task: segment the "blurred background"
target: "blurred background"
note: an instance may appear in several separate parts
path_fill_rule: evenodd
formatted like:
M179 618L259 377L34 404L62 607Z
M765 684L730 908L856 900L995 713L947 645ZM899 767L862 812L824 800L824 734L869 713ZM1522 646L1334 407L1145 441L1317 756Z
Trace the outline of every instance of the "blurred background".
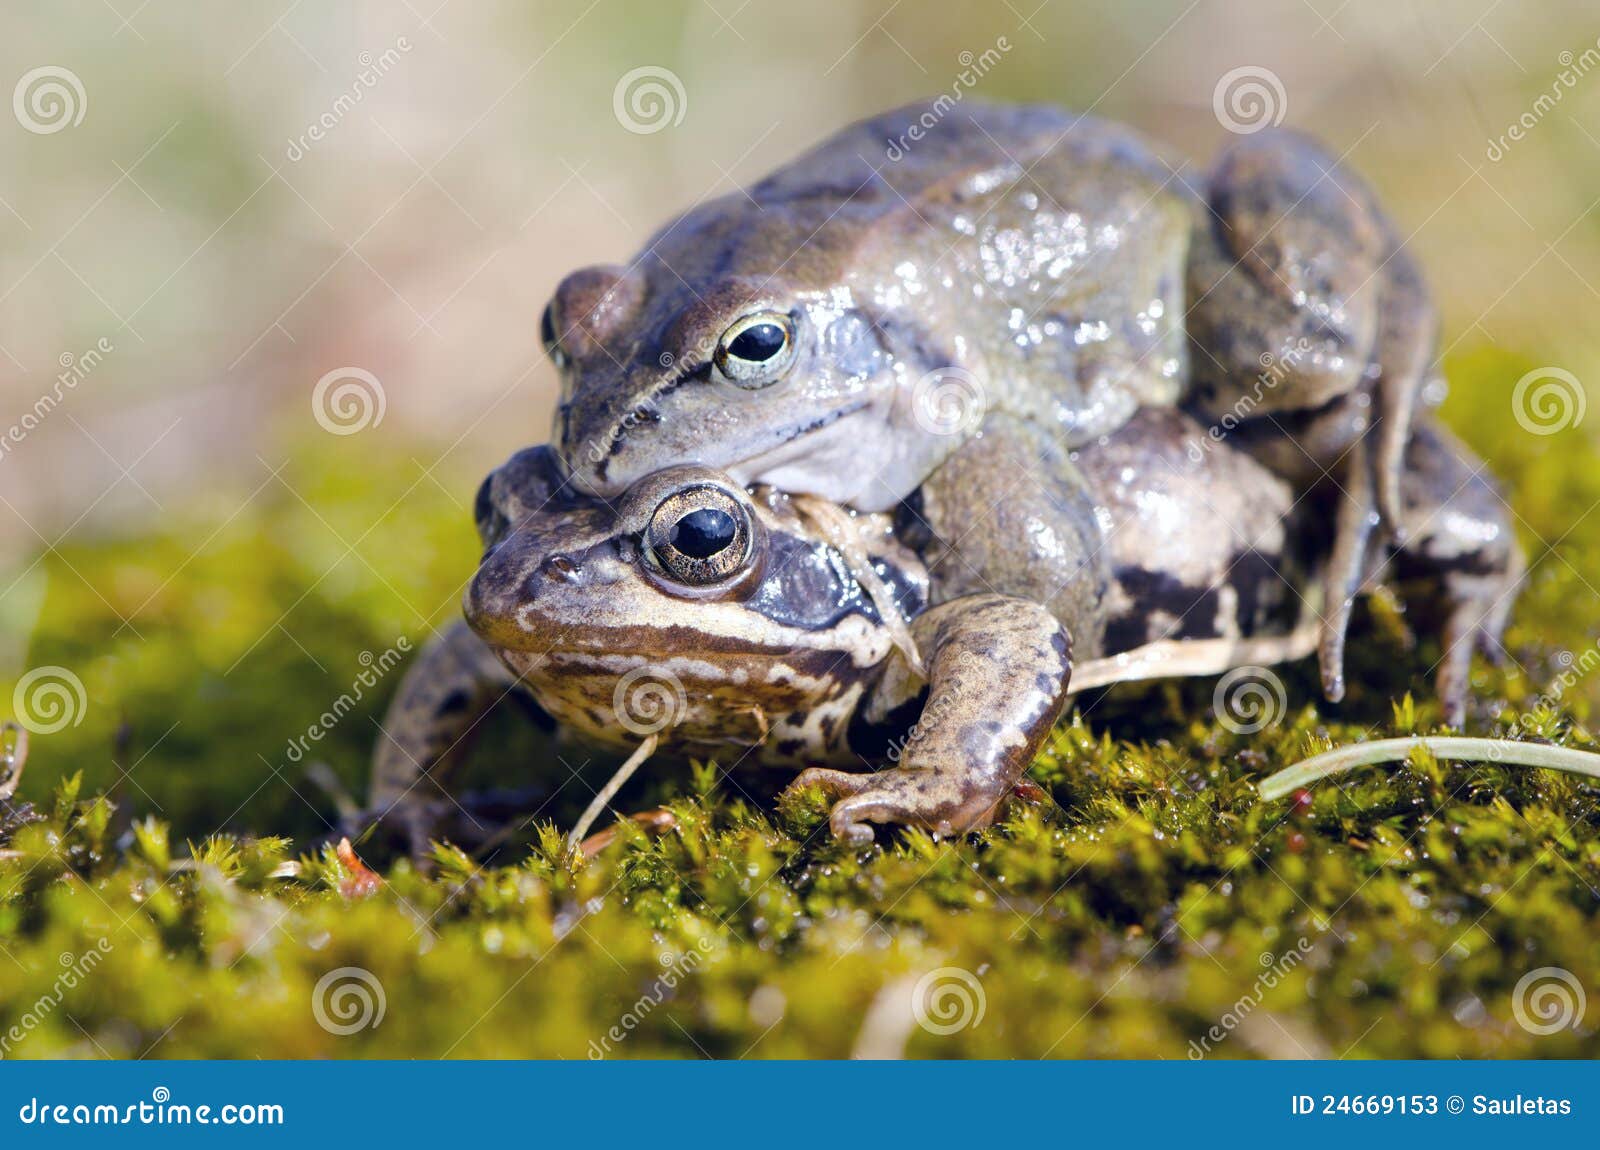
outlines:
M1600 17L1590 0L1224 2L830 0L808 4L744 0L196 4L146 0L11 5L0 19L0 92L12 92L11 115L0 114L0 682L6 693L42 667L69 670L61 730L37 741L26 791L80 767L136 809L159 811L196 835L241 819L313 832L328 804L303 785L304 760L321 756L354 788L392 681L360 689L357 708L297 757L291 748L401 638L415 644L453 615L476 555L468 508L477 480L515 448L546 439L555 380L536 339L539 312L559 277L581 264L627 259L658 224L697 201L747 184L854 118L956 88L974 58L990 61L964 96L1058 103L1137 124L1195 179L1230 127L1261 115L1313 133L1373 182L1430 278L1441 306L1446 364L1467 363L1502 423L1512 386L1531 365L1558 365L1581 382L1595 359L1590 317L1600 299ZM1590 442L1583 428L1547 446Z

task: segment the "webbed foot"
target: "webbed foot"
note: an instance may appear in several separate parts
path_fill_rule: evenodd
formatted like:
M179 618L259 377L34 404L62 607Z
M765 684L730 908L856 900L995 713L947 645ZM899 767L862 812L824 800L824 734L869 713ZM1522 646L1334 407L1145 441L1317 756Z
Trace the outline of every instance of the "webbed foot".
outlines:
M1070 668L1070 644L1064 628L1049 611L1032 601L991 594L965 596L927 611L914 621L913 630L928 667L928 692L920 716L901 745L891 755L898 765L872 774L813 768L799 775L790 789L819 785L836 800L830 812L830 829L843 840L860 843L872 839L872 823L914 825L939 834L954 834L988 826L1047 737L1067 697ZM884 690L893 697L877 700L880 710L892 709L916 683L903 675L886 676Z

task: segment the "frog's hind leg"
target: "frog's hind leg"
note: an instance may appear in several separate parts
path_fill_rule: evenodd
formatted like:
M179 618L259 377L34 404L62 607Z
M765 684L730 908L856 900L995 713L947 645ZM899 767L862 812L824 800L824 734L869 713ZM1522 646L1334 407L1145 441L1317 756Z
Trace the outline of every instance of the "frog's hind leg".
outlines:
M1345 485L1337 491L1338 504L1334 517L1333 544L1323 579L1326 615L1322 619L1317 655L1324 694L1331 702L1339 702L1345 695L1344 656L1349 624L1357 595L1369 584L1373 573L1374 533L1378 520L1372 478L1366 466L1367 443L1359 441L1350 447L1350 454L1356 457Z
M1466 446L1433 420L1421 420L1409 446L1402 481L1402 523L1407 534L1394 559L1402 574L1413 572L1437 580L1443 592L1440 658L1435 681L1447 724L1459 727L1464 721L1473 652L1480 650L1495 663L1505 655L1500 641L1527 566L1512 529L1508 507L1486 474L1484 465Z
M1309 139L1284 130L1242 138L1223 154L1212 172L1203 205L1198 205L1189 266L1190 310L1187 327L1196 347L1189 407L1212 420L1288 422L1313 419L1321 426L1288 430L1299 450L1280 454L1303 480L1330 470L1346 488L1357 482L1356 468L1369 472L1370 498L1390 531L1403 530L1399 479L1419 396L1433 376L1436 316L1422 279L1367 185ZM1370 443L1361 454L1345 452L1356 439Z
M358 833L374 823L387 823L403 832L408 849L414 856L424 853L433 827L443 813L456 807L441 785L443 777L462 756L469 734L490 707L514 688L516 680L464 621L456 622L427 643L407 671L381 725L381 734L374 749L367 809L351 819L350 833Z
M912 624L916 642L927 662L927 696L916 724L892 756L898 765L873 774L813 768L798 776L790 789L819 785L835 799L829 824L837 837L854 842L871 841L873 823L905 823L947 835L987 826L1035 756L1066 703L1070 673L1070 643L1064 628L1048 610L1033 601L994 594L973 594L924 611ZM874 713L886 713L915 695L922 681L898 657L869 706Z

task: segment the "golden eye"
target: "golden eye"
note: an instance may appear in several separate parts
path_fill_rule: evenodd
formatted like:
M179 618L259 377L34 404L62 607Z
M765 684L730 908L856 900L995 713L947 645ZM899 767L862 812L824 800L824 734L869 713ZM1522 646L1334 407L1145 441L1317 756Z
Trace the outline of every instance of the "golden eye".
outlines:
M695 588L717 583L743 571L751 559L753 534L747 510L735 499L717 487L697 486L672 494L657 507L644 534L646 560L658 571L678 582Z
M554 304L553 302L544 309L540 320L539 331L541 342L548 357L558 370L564 370L567 365L567 357L560 345L555 326Z
M792 317L782 312L758 312L741 318L728 328L719 341L714 357L717 368L727 381L742 388L757 389L771 385L783 376L795 358L796 331Z

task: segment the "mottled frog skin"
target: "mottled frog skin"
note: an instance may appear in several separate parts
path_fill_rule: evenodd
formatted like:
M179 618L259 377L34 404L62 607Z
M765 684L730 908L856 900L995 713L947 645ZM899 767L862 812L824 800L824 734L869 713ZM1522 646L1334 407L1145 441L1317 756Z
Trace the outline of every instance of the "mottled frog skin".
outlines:
M1191 211L1169 171L1131 129L1049 108L972 105L955 112L894 165L884 158L884 141L904 131L908 111L857 124L748 190L697 206L659 231L629 266L586 268L563 281L545 315L544 334L564 380L555 434L579 483L608 497L664 466L693 462L721 467L742 483L761 483L878 512L897 505L980 427L941 408L963 387L983 391L983 408L1039 423L1070 448L1112 431L1139 407L1174 403L1186 370L1182 309Z
M525 450L486 481L476 509L486 553L465 597L465 621L431 643L405 677L377 752L368 813L402 827L416 851L451 800L444 786L454 751L492 702L520 688L563 725L598 744L632 748L653 734L667 753L800 769L795 786L820 785L832 798L830 826L842 838L865 842L881 822L955 833L990 823L1076 688L1162 674L1202 674L1304 656L1317 636L1320 574L1332 557L1322 508L1246 453L1220 442L1195 461L1190 447L1205 429L1181 411L1146 407L1089 448L1065 450L1027 423L980 439L985 451L1039 453L1027 489L995 502L1015 478L998 460L970 452L921 490L915 529L887 514L848 512L836 505L745 485L716 468L688 464L647 474L610 501L579 491L552 447ZM1392 561L1431 574L1448 606L1441 690L1459 700L1474 639L1493 640L1501 627L1518 559L1494 492L1442 431L1424 419L1412 439L1400 490L1406 546L1368 554L1359 584L1374 587ZM982 578L987 553L947 542L977 509L999 505L997 530L1027 539Z
M1238 429L1236 442L1305 494L1332 493L1320 653L1327 695L1339 699L1345 624L1372 552L1403 541L1402 472L1420 397L1434 377L1435 317L1420 276L1368 187L1309 139L1276 129L1234 139L1206 174L1170 164L1132 130L1056 108L966 102L949 109L915 104L853 125L747 190L694 207L659 231L627 266L586 267L563 280L543 318L543 340L563 379L554 435L576 483L609 499L660 468L697 462L734 477L877 512L899 507L944 470L1006 467L1025 488L1036 471L1034 450L1066 453L1100 440L1145 408L1181 406L1203 424ZM1007 514L965 503L972 517L953 526L971 581L995 584L1035 557L1030 536L1001 525ZM891 163L886 145L931 116L935 126ZM1058 469L1049 482L1070 508L1086 499ZM1044 528L1070 534L1071 521Z

